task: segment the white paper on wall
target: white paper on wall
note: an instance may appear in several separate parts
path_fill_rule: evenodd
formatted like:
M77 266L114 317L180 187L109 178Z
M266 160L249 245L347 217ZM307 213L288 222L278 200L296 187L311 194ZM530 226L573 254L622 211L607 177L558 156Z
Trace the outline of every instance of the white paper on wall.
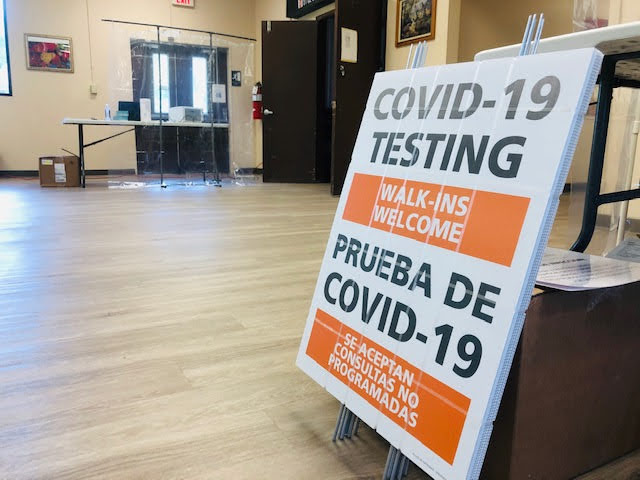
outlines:
M341 30L341 61L351 63L357 63L358 59L358 32L355 30L342 27Z

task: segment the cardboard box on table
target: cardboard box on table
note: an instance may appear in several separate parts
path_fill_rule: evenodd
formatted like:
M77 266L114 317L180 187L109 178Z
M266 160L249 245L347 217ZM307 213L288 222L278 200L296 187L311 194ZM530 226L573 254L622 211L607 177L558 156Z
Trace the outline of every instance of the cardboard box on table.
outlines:
M618 287L579 292L547 291L534 295L529 306L521 338L495 423L484 466L480 478L508 480L531 479L558 480L572 478L607 463L640 447L640 317L638 301L640 297L640 282Z
M43 187L80 187L80 168L78 158L73 156L51 156L49 157L41 157L39 160L39 171L40 185Z

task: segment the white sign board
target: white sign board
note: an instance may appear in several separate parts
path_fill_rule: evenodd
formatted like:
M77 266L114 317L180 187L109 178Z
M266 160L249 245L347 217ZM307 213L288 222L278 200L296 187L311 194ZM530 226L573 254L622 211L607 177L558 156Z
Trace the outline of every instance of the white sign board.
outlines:
M593 48L573 51L381 73L375 76L328 243L297 360L301 368L423 470L437 479L478 479L481 467L539 266L603 55Z

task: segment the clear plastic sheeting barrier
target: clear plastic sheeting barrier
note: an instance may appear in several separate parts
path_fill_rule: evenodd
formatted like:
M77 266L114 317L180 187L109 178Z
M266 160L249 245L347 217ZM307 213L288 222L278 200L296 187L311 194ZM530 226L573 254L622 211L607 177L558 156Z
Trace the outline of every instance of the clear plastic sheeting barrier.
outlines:
M138 184L182 184L219 185L223 178L233 178L232 164L247 168L255 167L254 131L251 96L254 79L254 42L215 34L172 28L109 22L110 35L108 103L111 119L137 122L126 126L100 127L104 137L123 131L130 131L101 145L106 150L109 175L118 175L117 188L139 188Z
M574 31L580 31L607 26L609 22L609 10L610 0L574 0L573 21Z
M113 189L119 189L126 190L144 188L150 185L144 182L132 182L124 181L120 182L110 181L108 183L108 188Z
M257 172L257 169L253 169L243 168L234 163L233 174L233 178L234 184L241 186L257 185L262 183L262 175Z

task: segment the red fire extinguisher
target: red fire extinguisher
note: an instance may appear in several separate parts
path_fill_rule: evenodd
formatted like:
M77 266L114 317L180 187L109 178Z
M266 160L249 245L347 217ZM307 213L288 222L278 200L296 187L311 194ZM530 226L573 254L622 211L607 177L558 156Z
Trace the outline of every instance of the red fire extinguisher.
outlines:
M263 112L262 89L262 84L258 81L254 86L252 90L253 117L253 119L263 119Z

